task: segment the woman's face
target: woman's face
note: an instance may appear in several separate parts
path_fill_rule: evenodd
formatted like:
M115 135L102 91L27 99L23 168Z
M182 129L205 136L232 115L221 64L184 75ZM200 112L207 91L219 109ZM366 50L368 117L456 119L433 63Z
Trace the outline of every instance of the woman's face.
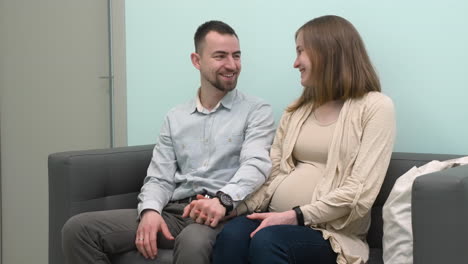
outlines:
M296 39L296 52L297 54L296 59L293 66L299 70L301 74L301 82L302 86L307 86L311 84L311 63L309 57L305 51L304 46L303 33L299 32Z

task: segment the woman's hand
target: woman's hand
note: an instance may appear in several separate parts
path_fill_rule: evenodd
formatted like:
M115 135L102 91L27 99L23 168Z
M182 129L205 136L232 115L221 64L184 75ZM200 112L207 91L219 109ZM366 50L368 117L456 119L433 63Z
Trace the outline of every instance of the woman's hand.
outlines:
M238 214L237 215L237 210L235 209L233 210L226 216L222 219L222 221L226 221L231 219L237 216Z
M279 213L275 212L269 213L255 213L247 216L247 218L254 220L261 220L261 224L250 234L251 239L260 229L270 226L277 225L298 225L297 221L296 214L293 210L289 210L284 212Z

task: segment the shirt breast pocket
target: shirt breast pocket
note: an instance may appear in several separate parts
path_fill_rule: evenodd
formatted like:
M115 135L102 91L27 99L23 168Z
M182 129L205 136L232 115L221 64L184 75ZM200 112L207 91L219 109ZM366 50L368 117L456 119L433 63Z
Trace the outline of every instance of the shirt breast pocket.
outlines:
M228 133L224 133L217 136L217 138L216 143L219 145L237 145L240 147L242 144L244 140L244 135L243 133L235 134Z
M244 134L222 134L224 135L219 135L218 138L217 143L221 145L242 145L242 143L244 140Z
M244 134L242 133L236 133L238 134L230 133L223 133L216 136L216 148L218 151L222 156L226 156L239 157L242 147L244 140Z

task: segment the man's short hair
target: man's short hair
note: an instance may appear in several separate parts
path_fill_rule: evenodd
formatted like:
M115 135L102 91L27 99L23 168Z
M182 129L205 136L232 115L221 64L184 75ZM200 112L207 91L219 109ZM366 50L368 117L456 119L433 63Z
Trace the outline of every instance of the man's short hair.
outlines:
M221 21L213 20L206 22L199 26L194 36L195 52L200 53L202 46L203 41L204 41L206 36L210 31L214 31L220 34L225 34L234 35L238 40L238 37L233 28L227 24Z

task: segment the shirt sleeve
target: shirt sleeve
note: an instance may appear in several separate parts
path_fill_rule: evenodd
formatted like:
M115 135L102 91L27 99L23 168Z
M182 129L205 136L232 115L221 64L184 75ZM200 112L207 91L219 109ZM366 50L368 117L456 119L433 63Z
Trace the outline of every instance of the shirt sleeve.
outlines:
M280 169L280 164L282 155L282 151L284 138L284 131L286 126L287 120L287 115L283 114L272 145L271 147L270 156L272 163L272 168L269 176L267 180L257 191L240 203L237 209L237 215L241 215L247 213L251 213L258 208L259 208L262 203L264 203L267 198L268 194L267 192L271 183L276 177L279 173Z
M269 156L269 152L275 131L272 109L270 105L262 102L254 105L250 111L245 132L245 136L240 154L240 167L231 179L220 191L228 194L232 197L234 201L238 201L242 200L248 195L257 189L267 179L271 169L271 161Z
M368 113L363 116L363 122L364 126L361 138L361 143L350 172L342 184L313 203L300 207L304 214L305 224L310 225L325 223L333 225L335 229L340 229L345 226L350 222L363 217L368 213L378 194L386 173L392 153L396 130L393 104L388 97L369 106ZM337 219L336 223L332 222Z
M171 136L169 118L167 117L161 129L159 138L154 148L151 161L147 171L147 175L144 180L144 183L138 196L138 215L140 216L142 212L147 209L151 209L161 213L163 208L169 201L175 188L174 176L177 169L177 164Z

